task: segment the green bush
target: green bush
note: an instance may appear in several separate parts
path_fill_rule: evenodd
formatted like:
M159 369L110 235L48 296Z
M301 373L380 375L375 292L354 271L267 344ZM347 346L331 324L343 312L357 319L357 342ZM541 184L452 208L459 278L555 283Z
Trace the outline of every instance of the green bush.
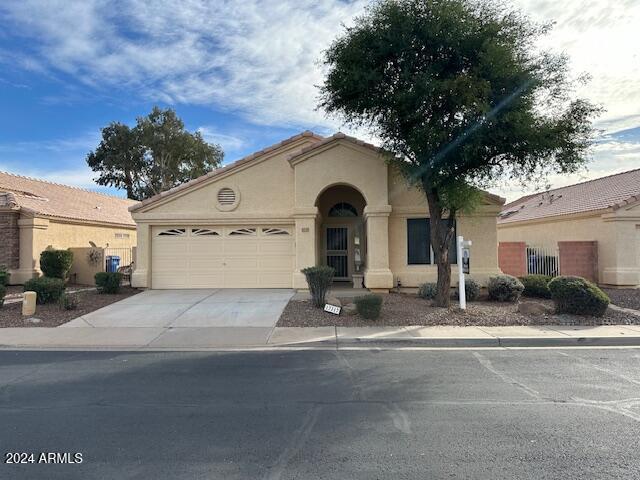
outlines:
M0 285L5 286L8 284L9 278L9 272L7 271L7 267L4 265L0 265Z
M0 284L0 307L2 307L4 303L4 297L6 294L6 288L4 284Z
M419 286L418 291L418 296L423 299L427 300L435 298L437 291L437 283L424 283Z
M561 276L555 278L549 282L549 289L557 311L561 313L568 313L580 315L585 315L602 316L605 312L610 302L609 296L594 284L581 277L565 276Z
M553 277L545 275L534 274L521 277L518 278L524 286L523 296L539 298L551 298L551 293L548 286Z
M67 279L73 260L73 253L69 250L65 250L47 249L42 252L40 256L40 267L45 277Z
M489 279L488 288L489 297L490 299L502 302L516 302L524 290L524 286L517 278L510 275L497 275Z
M333 281L333 278L335 274L335 269L328 266L316 266L314 267L310 267L300 270L305 276L312 297L312 301L315 307L320 308L324 307L326 295Z
M357 297L353 300L356 306L357 311L363 318L373 320L379 318L382 304L383 300L380 295L372 294L368 294L363 296Z
M65 310L76 310L79 304L78 298L75 295L63 294L60 298L59 302L61 307Z
M33 291L37 294L36 303L41 304L57 302L63 294L65 289L64 281L60 278L40 277L38 278L31 279L24 283L24 291Z
M465 297L466 301L474 301L478 299L481 291L481 287L479 283L474 280L470 278L465 278Z
M98 293L114 294L119 292L122 279L122 274L118 272L97 272L94 277L97 288Z

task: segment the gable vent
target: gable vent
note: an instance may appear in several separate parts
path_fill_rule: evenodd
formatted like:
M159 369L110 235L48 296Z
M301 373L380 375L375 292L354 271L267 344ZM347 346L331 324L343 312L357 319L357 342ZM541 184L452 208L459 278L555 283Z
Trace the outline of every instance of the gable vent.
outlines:
M236 200L236 193L230 188L226 187L221 189L220 189L217 195L217 199L219 204L225 206L229 206L234 204Z

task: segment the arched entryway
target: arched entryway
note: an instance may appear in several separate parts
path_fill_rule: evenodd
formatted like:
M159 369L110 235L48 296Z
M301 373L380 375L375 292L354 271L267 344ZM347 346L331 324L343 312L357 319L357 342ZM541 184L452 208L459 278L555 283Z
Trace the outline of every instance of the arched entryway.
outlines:
M363 272L366 266L366 228L364 222L364 214L366 203L364 196L355 188L349 185L338 184L327 188L318 196L316 203L318 210L316 234L317 257L320 264L331 266L336 270L335 281L362 285Z

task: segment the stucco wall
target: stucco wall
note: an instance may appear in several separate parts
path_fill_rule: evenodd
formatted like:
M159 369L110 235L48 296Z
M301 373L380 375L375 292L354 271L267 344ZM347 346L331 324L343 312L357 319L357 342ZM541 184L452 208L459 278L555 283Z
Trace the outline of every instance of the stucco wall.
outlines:
M90 241L101 247L109 246L116 248L136 246L136 228L115 227L95 225L77 224L42 218L24 218L19 221L20 227L20 264L18 269L12 271L11 283L21 283L40 274L39 261L40 253L49 246L59 249L90 247ZM128 235L128 238L116 238L116 233Z

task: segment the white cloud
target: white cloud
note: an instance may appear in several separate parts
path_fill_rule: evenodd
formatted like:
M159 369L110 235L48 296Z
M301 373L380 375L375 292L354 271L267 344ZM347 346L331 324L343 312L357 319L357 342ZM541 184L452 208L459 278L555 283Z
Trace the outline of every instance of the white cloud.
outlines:
M215 126L200 126L197 130L202 136L206 142L220 145L227 156L230 153L236 152L244 148L249 144L243 134L236 135L232 135L219 132Z

